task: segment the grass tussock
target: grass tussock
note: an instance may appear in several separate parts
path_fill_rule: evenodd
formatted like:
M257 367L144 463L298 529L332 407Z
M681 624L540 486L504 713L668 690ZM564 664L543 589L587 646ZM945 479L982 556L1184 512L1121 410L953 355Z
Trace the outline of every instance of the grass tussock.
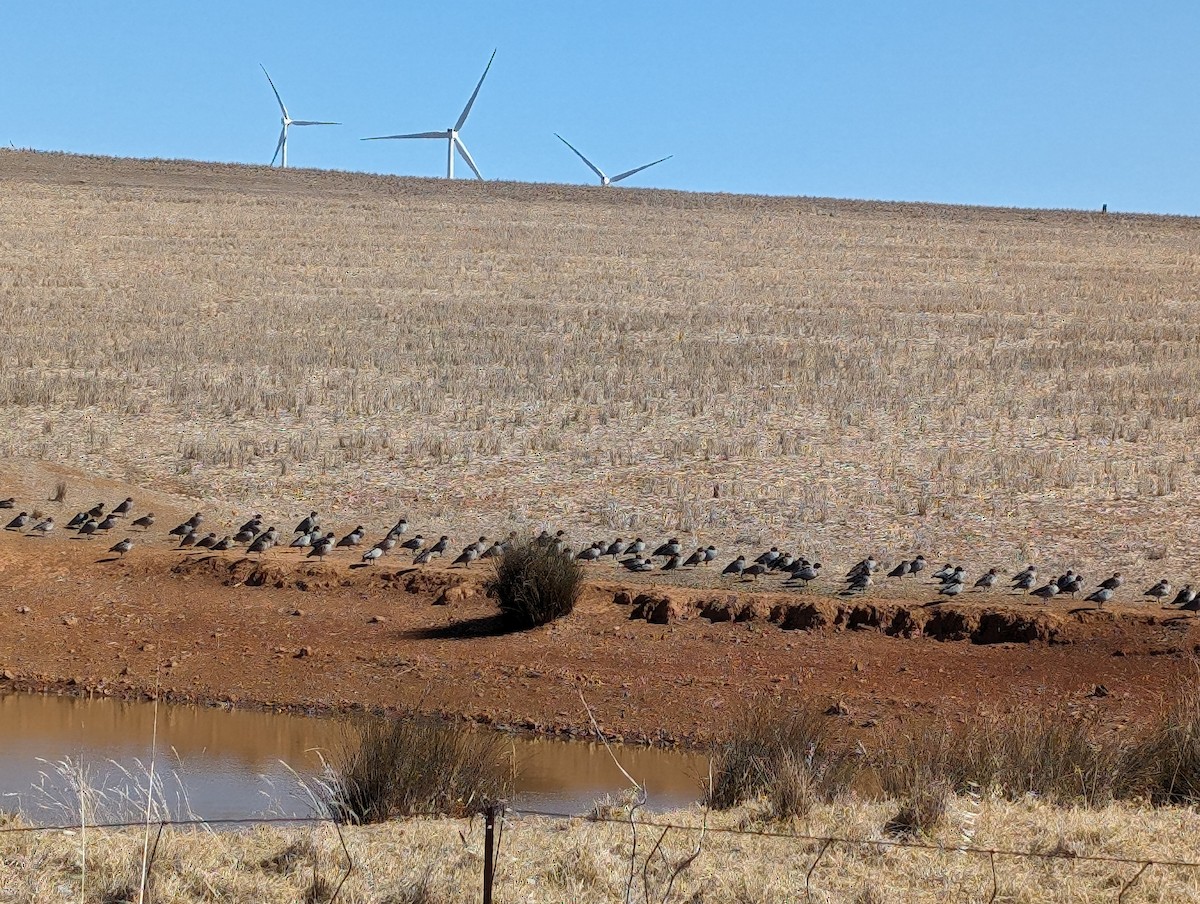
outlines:
M913 731L894 730L875 737L870 749L839 747L828 738L827 717L814 711L788 712L755 705L736 722L727 741L715 747L709 804L720 811L754 801L765 804L769 818L782 819L805 815L815 804L868 785L896 807L883 828L891 835L928 836L943 823L952 795L985 796L1016 800L1034 798L1065 806L1101 807L1117 801L1163 805L1195 805L1200 803L1200 684L1187 685L1160 714L1142 729L1116 733L1094 719L1055 709L988 715L965 727L928 727Z
M542 545L532 541L523 541L513 545L501 555L495 567L495 573L488 586L488 593L496 600L503 618L512 628L525 629L543 625L570 614L582 590L584 577L582 568L574 558L558 552L553 545Z
M1128 789L1160 804L1200 804L1200 683L1194 683L1169 703L1151 728L1124 751L1123 772Z
M977 723L960 729L932 728L909 734L897 732L881 741L875 769L884 793L914 802L940 786L960 792L975 788L1013 798L1031 794L1058 801L1097 804L1110 801L1126 790L1121 771L1122 757L1118 742L1100 740L1103 734L1096 723L1054 710L1039 710L979 719Z
M498 732L474 731L432 718L416 715L394 720L371 718L358 722L336 760L329 765L329 776L322 789L327 808L337 820L352 823L375 823L400 817L435 814L460 816L475 813L486 801L506 798L512 787L512 768L506 761L503 739Z
M816 710L781 711L763 702L750 707L734 724L730 737L713 749L712 777L708 793L708 802L714 809L726 810L763 797L767 801L771 818L782 819L805 815L816 803L828 800L852 781L856 769L850 753L836 751L828 741L827 718Z

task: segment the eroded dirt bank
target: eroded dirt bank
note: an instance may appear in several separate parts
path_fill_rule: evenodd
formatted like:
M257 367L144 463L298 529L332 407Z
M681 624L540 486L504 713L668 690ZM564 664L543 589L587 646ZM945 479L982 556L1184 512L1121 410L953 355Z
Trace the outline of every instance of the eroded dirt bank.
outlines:
M0 548L0 688L135 696L158 694L173 700L328 711L413 705L475 720L548 732L587 733L581 691L608 732L630 739L670 742L710 739L753 696L833 707L844 730L937 716L965 722L987 709L1059 703L1095 710L1116 726L1148 713L1189 670L1200 641L1200 620L1150 605L1097 610L1066 601L1045 607L1006 594L974 594L966 601L933 605L929 586L913 585L880 598L841 599L818 592L785 592L736 584L727 589L680 588L623 582L599 566L575 614L556 625L524 633L501 633L482 589L486 570L415 569L394 558L377 567L351 567L348 562L312 564L281 549L261 563L236 555L190 555L148 543L122 561L89 542L3 534Z

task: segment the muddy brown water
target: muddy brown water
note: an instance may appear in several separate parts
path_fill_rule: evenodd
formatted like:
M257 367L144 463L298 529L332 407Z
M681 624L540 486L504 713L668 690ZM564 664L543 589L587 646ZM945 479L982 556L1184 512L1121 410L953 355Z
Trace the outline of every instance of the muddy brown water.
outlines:
M147 703L10 693L0 696L0 809L43 823L77 820L78 798L72 776L85 772L89 786L106 792L96 817L107 821L135 814L145 802L146 777L153 758L158 805L175 818L247 819L259 816L311 815L314 809L304 787L322 772L322 757L337 749L345 737L345 724L337 720L276 713L170 705ZM603 745L506 735L517 769L515 806L567 814L585 813L598 798L618 795L629 786ZM618 746L613 749L624 768L648 789L650 807L659 810L685 806L698 798L701 777L707 775L707 758L692 752Z

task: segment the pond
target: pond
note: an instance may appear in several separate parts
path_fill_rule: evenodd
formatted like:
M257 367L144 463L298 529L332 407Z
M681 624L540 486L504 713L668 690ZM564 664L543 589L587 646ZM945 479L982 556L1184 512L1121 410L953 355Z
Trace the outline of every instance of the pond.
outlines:
M81 784L93 790L84 794L97 817L106 821L143 812L153 759L153 784L160 807L173 818L244 819L266 816L307 816L315 813L310 790L323 770L323 760L344 743L346 727L343 721L283 713L160 704L153 703L9 693L0 695L0 809L43 823L77 823ZM602 744L549 740L512 735L505 736L518 770L513 806L566 814L586 813L597 799L619 795L629 785ZM701 779L707 775L707 758L694 752L615 745L614 751L627 771L648 788L649 807L658 811L684 806L698 799Z

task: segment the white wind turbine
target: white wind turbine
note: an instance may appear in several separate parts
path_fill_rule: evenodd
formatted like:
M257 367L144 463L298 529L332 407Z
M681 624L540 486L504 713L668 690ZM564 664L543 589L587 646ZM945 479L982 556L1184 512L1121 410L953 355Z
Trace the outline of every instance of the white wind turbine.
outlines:
M448 141L447 156L447 179L454 178L454 158L456 149L478 179L483 180L482 176L461 138L459 132L463 127L471 110L496 54L495 49L482 75L461 114L454 126L443 131L437 131L372 137L361 140L422 139L442 139Z
M264 66L260 64L277 99L281 112L281 119L282 127L280 135L271 164L273 166L282 153L280 164L282 168L287 168L287 141L289 126L335 125L341 125L336 122L292 120L274 84Z
M618 175L610 177L578 150L561 136L555 132L555 136L569 148L599 177L601 186L608 186L621 181L641 171L672 158L673 154L668 156L624 172Z

